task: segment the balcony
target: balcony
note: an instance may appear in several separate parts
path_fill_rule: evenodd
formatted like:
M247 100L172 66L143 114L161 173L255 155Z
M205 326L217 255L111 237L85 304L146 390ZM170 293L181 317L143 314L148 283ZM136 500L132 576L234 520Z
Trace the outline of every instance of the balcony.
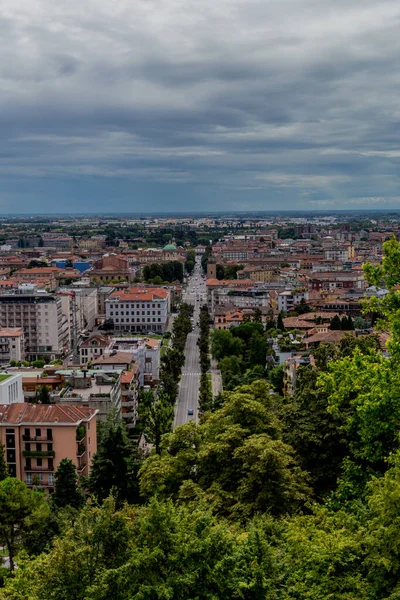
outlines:
M40 442L52 442L53 440L52 435L51 437L43 436L35 436L25 435L26 434L22 435L22 440L28 442L35 442L33 441Z
M78 443L77 453L77 457L79 458L83 456L86 452L86 446L82 443Z
M48 450L40 451L36 450L36 451L23 450L22 454L23 454L24 457L50 457L54 458L55 454L54 450Z
M25 466L24 469L27 472L53 472L55 468L51 467L51 468L48 466L42 465L44 466L31 466L29 467Z
M81 474L85 469L87 465L87 463L83 461L83 462L80 463L77 468L77 473L79 473Z

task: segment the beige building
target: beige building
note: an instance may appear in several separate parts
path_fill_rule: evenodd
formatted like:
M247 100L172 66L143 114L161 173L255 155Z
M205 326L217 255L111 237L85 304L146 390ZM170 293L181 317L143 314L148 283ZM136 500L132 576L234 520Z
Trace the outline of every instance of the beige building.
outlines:
M37 290L36 286L31 284L20 285L17 291L0 293L0 328L22 328L24 333L26 354L30 358L43 357L47 360L52 360L63 355L65 347L68 343L68 326L67 319L63 316L61 300L57 295Z
M19 478L27 484L41 487L51 492L54 488L54 475L62 458L69 458L76 466L78 476L89 474L91 462L97 449L96 432L96 410L91 408L61 405L45 405L21 403L0 406L0 440L4 446L6 462L11 476Z
M17 362L25 359L25 342L24 333L22 328L0 328L0 364L7 365L13 360Z

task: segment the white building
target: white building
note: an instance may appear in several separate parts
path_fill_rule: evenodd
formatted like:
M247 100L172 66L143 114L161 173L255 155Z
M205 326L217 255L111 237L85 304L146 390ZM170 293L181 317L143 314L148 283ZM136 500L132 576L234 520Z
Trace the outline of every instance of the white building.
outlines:
M114 331L129 332L148 333L152 332L161 333L165 331L167 324L170 311L171 294L169 289L147 287L149 288L133 288L126 290L113 292L109 298L105 301L106 315L106 319L114 321Z
M130 338L124 337L122 338L114 337L108 347L105 351L106 355L118 352L128 353L132 355L132 362L138 362L138 378L140 386L149 385L153 382L158 380L159 376L161 340L146 338Z
M294 310L294 306L302 300L308 300L308 291L303 291L299 292L291 291L285 290L287 291L280 292L277 297L277 306L278 312L288 312Z
M24 397L22 385L22 376L19 374L14 374L0 373L0 405L19 403L24 403Z
M25 359L25 342L24 333L22 328L4 328L0 330L0 364L8 365L12 360L18 362Z
M79 346L80 364L86 364L91 361L98 359L106 350L110 344L109 339L99 334L94 334L89 337L81 342Z
M25 351L29 358L43 357L47 360L52 360L63 355L68 339L68 323L62 312L61 300L58 296L38 289L32 284L23 284L16 290L0 293L0 328L23 328L26 346Z

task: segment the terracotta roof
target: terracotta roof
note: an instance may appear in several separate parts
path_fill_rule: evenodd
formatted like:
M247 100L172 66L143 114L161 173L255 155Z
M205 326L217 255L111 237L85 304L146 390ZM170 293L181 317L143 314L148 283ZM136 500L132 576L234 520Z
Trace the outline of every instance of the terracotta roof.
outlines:
M132 371L123 371L121 375L121 379L120 380L121 384L127 384L131 383L131 382L134 377L135 373Z
M103 355L93 361L93 365L111 365L118 364L123 365L130 364L133 359L133 355L128 352L117 352L114 354Z
M327 342L336 343L342 340L347 334L354 335L354 332L350 331L332 330L334 331L330 331L318 333L310 337L305 340L307 345L311 343L318 342Z
M21 328L0 328L0 337L17 337L22 336L24 332Z
M105 337L100 334L96 334L91 336L86 340L85 340L80 344L80 348L91 346L93 341L95 340L99 342L99 345L94 346L96 347L103 346L108 346L109 342L109 340Z
M292 329L310 329L312 328L316 325L299 317L288 317L283 319L283 321L285 328Z
M167 298L170 292L168 290L161 288L130 288L129 290L117 291L113 292L110 296L110 300L117 300L121 302L128 301L155 301L158 299L163 299Z
M15 424L25 424L33 423L37 424L41 423L46 424L73 424L77 425L83 420L89 420L98 412L95 408L72 406L60 404L52 405L46 405L22 403L16 403L8 405L0 405L0 423Z
M16 275L23 274L29 275L42 274L46 274L50 275L54 273L58 273L62 270L56 267L37 267L35 268L24 268L19 270L15 273Z
M206 285L209 286L231 286L236 285L241 287L246 285L250 286L254 286L254 284L253 280L249 279L235 280L237 279L231 280L219 280L214 278L210 278L206 280Z
M63 379L59 375L53 376L40 377L28 376L22 375L22 382L25 383L37 383L41 385L51 384L56 383L60 383L60 385L63 381Z

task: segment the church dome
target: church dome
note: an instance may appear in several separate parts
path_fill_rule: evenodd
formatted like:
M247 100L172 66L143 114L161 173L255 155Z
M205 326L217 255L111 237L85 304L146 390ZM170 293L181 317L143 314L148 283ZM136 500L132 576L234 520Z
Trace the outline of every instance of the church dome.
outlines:
M164 246L163 250L168 251L176 251L177 248L176 247L173 243L169 243Z

